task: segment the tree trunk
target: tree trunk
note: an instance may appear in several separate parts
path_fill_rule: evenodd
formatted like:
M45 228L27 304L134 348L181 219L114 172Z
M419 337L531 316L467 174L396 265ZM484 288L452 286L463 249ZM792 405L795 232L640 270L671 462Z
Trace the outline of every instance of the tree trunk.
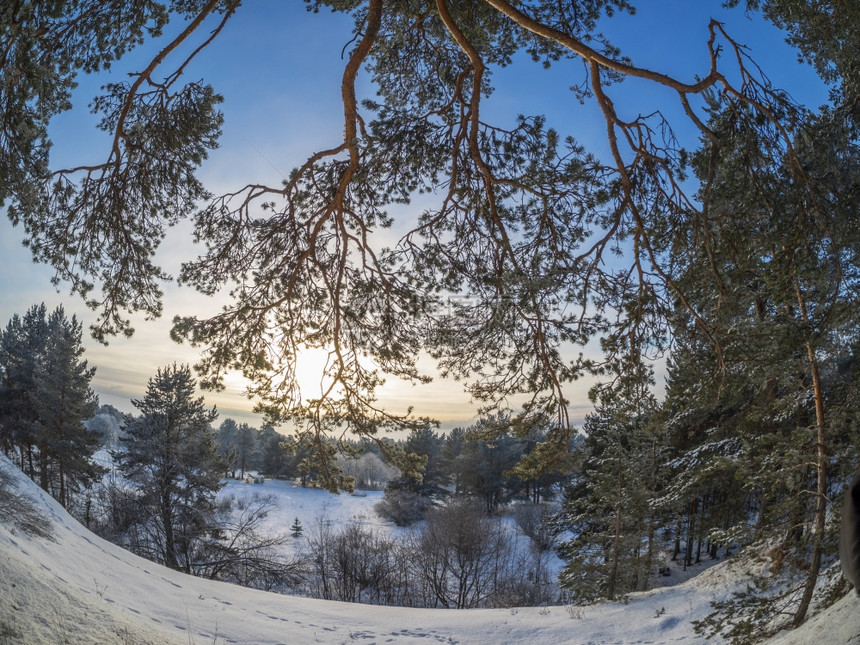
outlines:
M653 507L653 500L657 492L657 457L656 440L652 444L651 480L649 505L650 509L649 518L647 552L644 570L645 574L642 583L641 590L646 590L649 582L652 570L656 528L656 513Z
M686 571L688 567L692 565L692 560L693 546L695 538L696 522L696 515L698 511L698 496L691 501L689 511L689 516L688 531L684 559L683 570Z
M172 517L169 493L163 493L161 503L161 518L164 526L165 542L165 565L173 569L178 570L178 561L176 551L175 538L172 523Z
M57 459L59 482L59 501L63 508L67 508L67 501L66 496L67 494L65 482L65 464L66 456L62 447L65 443L63 420L59 419L57 426L57 434L61 448L58 452ZM63 407L65 407L65 396L63 396Z
M617 579L621 547L622 507L620 501L616 504L615 533L613 543L613 550L612 561L607 590L607 595L609 599L614 599L617 583ZM621 496L621 486L619 477L618 495Z
M49 461L47 448L44 442L42 442L39 447L40 478L40 486L44 491L49 492Z
M679 555L681 551L681 543L682 521L681 515L679 514L676 521L676 531L674 545L673 555L671 560L676 562Z
M65 477L64 464L62 460L58 464L59 486L59 500L58 500L63 508L68 508L67 497L67 492L65 484Z
M816 432L817 478L813 549L812 555L802 598L794 617L793 623L796 627L804 621L813 595L820 569L824 538L827 502L826 492L827 478L826 429L823 390L817 362L812 345L808 340L806 344L807 354L809 359L815 405L816 425ZM806 313L804 308L804 319L806 319Z
M804 621L811 602L820 569L824 539L827 504L826 490L827 479L826 428L824 394L815 349L808 339L805 344L812 383L815 407L816 431L816 464L817 471L815 517L812 555L802 598L794 617L794 625L798 626ZM810 323L809 315L799 282L794 279L795 293L803 323Z

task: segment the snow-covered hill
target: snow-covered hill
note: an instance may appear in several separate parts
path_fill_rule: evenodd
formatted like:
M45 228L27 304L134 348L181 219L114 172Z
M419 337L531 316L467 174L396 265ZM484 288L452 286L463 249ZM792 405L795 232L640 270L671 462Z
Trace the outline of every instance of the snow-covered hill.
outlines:
M236 643L249 644L430 644L435 643L556 645L662 644L704 642L691 629L689 620L706 616L711 599L724 595L739 582L718 565L684 584L633 595L628 604L604 604L578 609L560 607L483 610L421 610L338 603L267 593L186 576L140 558L91 534L1 456L0 469L11 478L13 490L29 499L52 524L52 538L34 537L7 521L0 528L0 645L19 644L99 643L129 645L176 643L199 645ZM860 644L860 599L850 595L799 630L775 639L771 645L830 644Z

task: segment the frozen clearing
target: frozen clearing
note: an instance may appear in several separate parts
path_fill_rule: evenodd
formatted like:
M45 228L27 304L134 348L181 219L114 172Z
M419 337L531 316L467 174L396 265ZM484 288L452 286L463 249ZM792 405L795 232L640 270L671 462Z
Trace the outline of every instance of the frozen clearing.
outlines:
M140 558L91 534L4 458L0 457L0 469L10 474L18 493L33 500L36 506L53 523L53 539L35 538L4 524L0 528L0 644L114 643L132 645L171 643L193 645L238 643L243 644L429 644L500 645L526 643L533 645L638 645L707 642L694 634L689 621L707 615L710 601L723 596L742 582L720 564L684 583L631 596L629 604L609 603L578 609L564 607L470 610L407 609L332 602L268 593L184 575ZM860 644L860 599L851 594L798 630L769 641L771 645L815 644L822 645ZM368 511L359 511L358 521L379 522L372 513L373 498L325 497L323 491L312 491L327 508L332 520L348 521L362 502ZM273 517L286 531L296 515L303 524L319 514L316 504L302 493L302 508L290 508Z

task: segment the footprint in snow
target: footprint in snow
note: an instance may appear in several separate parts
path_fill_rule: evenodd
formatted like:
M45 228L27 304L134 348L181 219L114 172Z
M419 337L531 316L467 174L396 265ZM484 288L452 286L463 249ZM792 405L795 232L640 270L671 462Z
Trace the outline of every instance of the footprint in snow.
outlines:
M279 617L268 614L258 609L257 608L256 613L265 617L271 620L278 620L282 621L287 622L287 620Z
M392 634L395 636L408 636L418 638L431 638L441 642L447 643L452 642L450 639L437 634L433 634L422 631L412 631L408 629L404 629Z

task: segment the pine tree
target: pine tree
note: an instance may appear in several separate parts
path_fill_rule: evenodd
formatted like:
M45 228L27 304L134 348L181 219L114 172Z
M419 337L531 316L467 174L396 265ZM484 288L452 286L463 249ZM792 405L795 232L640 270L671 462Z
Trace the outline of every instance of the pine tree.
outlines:
M261 457L261 470L262 474L269 477L284 478L292 476L293 472L293 464L290 453L282 445L285 439L284 435L279 434L275 429L267 425L262 428L260 435Z
M42 304L31 307L23 317L14 314L2 335L2 354L0 360L4 372L0 392L0 416L3 420L4 436L4 449L17 448L20 466L35 482L36 468L34 460L36 438L39 425L36 395L39 366L43 362L47 334L46 307Z
M0 336L0 420L3 448L7 455L16 447L21 467L46 490L66 506L71 494L95 479L100 471L91 460L98 445L97 437L88 431L83 422L94 414L97 400L89 385L95 371L82 360L82 327L75 317L67 318L61 306L48 315L45 305L32 306L23 317L15 315Z
M255 468L257 465L259 452L258 437L258 432L246 423L243 423L238 426L235 438L235 446L238 464L241 472L241 476L244 480L246 470Z
M291 533L292 537L297 538L301 536L303 532L303 527L298 517L296 517L291 527Z
M423 476L420 482L408 482L408 487L414 491L426 495L433 495L442 494L443 487L449 482L449 476L444 467L444 462L442 454L443 437L429 425L419 429L414 429L406 440L404 447L405 451L422 457L427 457L423 472Z
M216 410L206 410L202 397L194 398L196 383L188 366L175 365L158 370L155 376L149 380L145 398L131 401L142 414L138 417L127 417L125 448L116 454L121 472L137 486L141 508L141 523L152 522L151 535L160 560L169 567L190 572L196 543L213 530L212 513L216 492L221 489L220 477L225 467L223 460L217 455L211 423L217 416Z
M218 454L224 458L233 477L235 477L236 469L240 470L240 477L244 478L246 470L257 467L261 449L259 432L246 423L238 424L233 419L227 418L220 425L215 437Z
M606 399L584 423L584 458L577 482L566 489L564 507L566 524L576 537L562 545L560 551L568 561L560 576L561 585L570 590L577 602L589 602L599 599L613 599L647 587L655 560L659 467L662 457L661 439L653 425L654 403L648 396L648 405L637 407L635 399Z
M508 415L501 414L486 417L479 420L454 439L458 453L452 463L457 472L458 486L461 493L477 496L483 500L488 513L496 512L500 505L506 504L524 488L523 480L513 472L517 462L523 453L523 441L512 434L511 420Z
M465 429L457 427L446 433L444 437L444 443L442 447L441 456L444 469L449 475L454 488L454 495L460 495L463 491L464 481L466 477L468 466L466 463L464 452L466 445L466 433Z
M238 426L234 419L226 418L219 426L215 436L215 439L218 455L224 459L229 476L235 478L237 463L236 436L238 431Z
M86 361L80 360L83 353L81 324L74 316L69 320L60 306L47 319L47 340L44 352L45 359L37 371L36 399L40 426L38 441L40 454L42 487L47 490L49 481L56 478L57 490L52 493L65 507L69 501L69 495L92 483L103 471L92 462L92 456L99 446L98 437L89 431L83 422L94 415L99 401L89 385L96 368L89 368Z
M841 465L833 459L846 443L846 428L834 422L840 410L851 398L828 377L841 357L849 356L857 327L860 245L852 219L856 206L860 152L856 127L842 114L825 112L817 118L796 124L790 151L766 139L746 140L735 112L714 112L711 124L715 137L695 160L696 171L709 179L711 221L692 227L674 243L679 290L687 296L687 315L676 321L676 335L689 349L682 360L692 360L700 366L688 368L688 379L713 396L697 413L716 424L685 446L688 452L724 439L732 444L720 476L737 481L758 515L754 525L737 513L737 499L726 528L737 538L749 525L757 528L753 540L776 555L774 565L797 573L794 584L786 574L783 594L760 595L757 610L761 616L791 615L794 626L805 620L834 534L827 520L834 477ZM792 163L815 169L816 181L800 186L792 185L786 166ZM688 482L703 493L706 476L714 481L715 469L702 469ZM783 598L781 606L768 599Z

